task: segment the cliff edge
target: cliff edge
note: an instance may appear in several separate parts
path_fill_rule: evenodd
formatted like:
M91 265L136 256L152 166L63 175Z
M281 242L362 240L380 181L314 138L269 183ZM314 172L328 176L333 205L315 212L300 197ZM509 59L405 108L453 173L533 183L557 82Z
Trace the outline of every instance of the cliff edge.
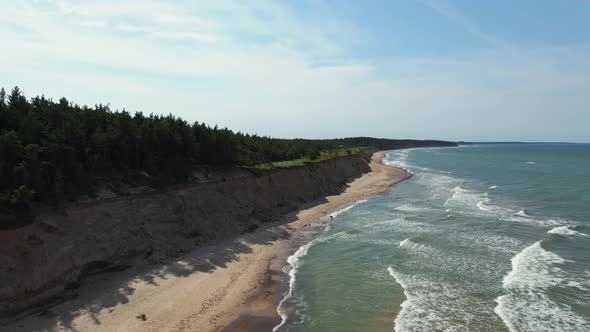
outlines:
M44 304L60 298L69 291L78 287L80 280L91 274L122 269L133 265L159 263L181 255L212 240L226 238L253 230L323 196L340 193L349 181L369 171L368 159L356 154L340 158L284 169L277 169L259 174L244 170L229 170L211 177L206 181L158 192L151 192L70 205L60 214L47 212L39 214L34 224L11 230L0 230L0 279L4 281L0 287L0 315L11 315L33 306Z

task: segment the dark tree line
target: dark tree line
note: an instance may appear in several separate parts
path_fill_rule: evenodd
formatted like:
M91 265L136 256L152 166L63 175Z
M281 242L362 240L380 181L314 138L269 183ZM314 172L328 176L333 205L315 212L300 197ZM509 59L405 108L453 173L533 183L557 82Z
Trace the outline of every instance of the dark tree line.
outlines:
M62 97L57 103L42 96L29 99L16 87L7 95L4 89L0 89L0 212L16 213L20 220L31 219L30 206L32 201L50 202L59 206L63 201L74 199L81 194L91 194L96 188L97 179L119 176L128 179L130 174L142 172L161 185L181 183L187 179L193 169L201 167L217 167L248 166L276 161L303 158L317 158L321 151L342 147L371 146L380 149L422 145L436 145L434 141L411 141L363 138L352 138L331 140L279 139L235 132L226 128L212 127L198 122L190 123L172 115L163 116L138 112L133 115L126 111L111 111L109 106L99 105L92 107L75 105Z

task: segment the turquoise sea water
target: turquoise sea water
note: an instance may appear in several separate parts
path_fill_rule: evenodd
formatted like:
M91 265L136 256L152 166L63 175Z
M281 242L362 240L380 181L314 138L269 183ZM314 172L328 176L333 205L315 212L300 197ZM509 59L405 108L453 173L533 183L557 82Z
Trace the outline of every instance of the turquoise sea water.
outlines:
M325 232L291 256L285 271L293 276L290 294L280 309L287 320L276 331L445 331L590 331L590 145L556 144L514 144L402 150L389 155L386 162L409 169L415 176L384 195L361 202L338 213Z

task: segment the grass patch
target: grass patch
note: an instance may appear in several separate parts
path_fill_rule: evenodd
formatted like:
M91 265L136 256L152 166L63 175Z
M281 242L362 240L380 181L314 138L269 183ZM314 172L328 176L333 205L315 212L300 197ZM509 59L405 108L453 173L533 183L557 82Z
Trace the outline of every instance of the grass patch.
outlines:
M362 148L342 148L330 150L322 151L317 158L305 157L291 160L279 161L268 163L259 164L252 166L245 166L244 168L252 169L258 171L266 171L278 168L288 168L302 166L306 164L312 163L316 163L327 160L343 157L350 155L357 154L361 153Z

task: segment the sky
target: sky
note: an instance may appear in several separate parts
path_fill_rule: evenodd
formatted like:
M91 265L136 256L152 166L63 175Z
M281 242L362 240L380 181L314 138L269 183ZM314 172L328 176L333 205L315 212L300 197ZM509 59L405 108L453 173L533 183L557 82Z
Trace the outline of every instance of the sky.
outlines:
M325 0L261 1L257 0L153 1L2 0L0 6L0 85L9 90L17 84L28 97L42 94L55 100L63 96L79 105L110 104L113 109L177 115L190 122L197 121L250 133L288 138L325 138L360 136L477 141L537 141L590 142L590 0L503 0Z

